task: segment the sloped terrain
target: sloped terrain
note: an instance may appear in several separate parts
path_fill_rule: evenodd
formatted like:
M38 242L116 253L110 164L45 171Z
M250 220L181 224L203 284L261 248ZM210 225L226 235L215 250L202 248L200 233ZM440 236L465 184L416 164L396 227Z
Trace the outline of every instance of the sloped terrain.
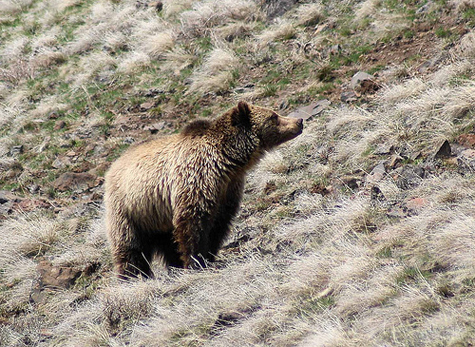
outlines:
M210 0L116 1L0 0L0 346L472 346L475 339L475 122L475 30L475 4L471 1L292 1ZM156 280L122 282L114 276L103 223L103 175L112 162L132 143L175 132L192 119L214 117L237 103L238 99L273 108L281 114L306 118L303 134L268 155L248 176L242 208L234 223L232 235L214 264L203 270L165 270L159 261L153 264Z

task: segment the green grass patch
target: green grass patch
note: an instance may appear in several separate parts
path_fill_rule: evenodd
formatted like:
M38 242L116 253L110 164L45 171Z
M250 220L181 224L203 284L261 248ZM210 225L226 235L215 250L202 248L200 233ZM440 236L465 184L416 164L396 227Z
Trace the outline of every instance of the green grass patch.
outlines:
M265 86L264 87L263 96L266 97L270 97L276 95L278 89L276 85L269 84Z
M375 256L379 258L390 258L393 256L392 247L388 246L384 246L377 252L376 252Z
M122 144L121 144L112 149L110 153L107 157L106 159L108 162L112 162L116 160L129 146L129 144L124 143Z
M462 18L466 21L467 21L470 26L474 26L475 24L475 8L467 8L463 11Z
M435 30L435 35L440 38L448 38L451 34L450 30L446 28L442 27L440 27Z
M431 272L424 270L422 270L416 267L409 266L404 268L403 272L396 277L396 282L398 285L402 285L406 283L417 282L419 278L420 279L422 278L427 279L431 277L432 276Z

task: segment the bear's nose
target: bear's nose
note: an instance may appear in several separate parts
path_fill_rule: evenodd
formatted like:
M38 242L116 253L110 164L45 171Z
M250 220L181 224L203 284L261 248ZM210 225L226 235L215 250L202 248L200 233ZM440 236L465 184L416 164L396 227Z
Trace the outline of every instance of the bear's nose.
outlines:
M297 121L297 125L302 129L303 129L303 119L299 118Z

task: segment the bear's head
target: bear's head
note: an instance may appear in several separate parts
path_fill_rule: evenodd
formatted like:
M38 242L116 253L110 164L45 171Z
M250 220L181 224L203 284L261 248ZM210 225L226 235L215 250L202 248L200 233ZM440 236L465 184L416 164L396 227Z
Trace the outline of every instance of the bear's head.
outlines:
M232 117L233 125L243 126L252 129L252 134L258 138L260 147L265 150L269 150L281 144L294 138L302 133L303 127L303 120L299 119L284 117L269 109L249 104L241 100L233 110Z

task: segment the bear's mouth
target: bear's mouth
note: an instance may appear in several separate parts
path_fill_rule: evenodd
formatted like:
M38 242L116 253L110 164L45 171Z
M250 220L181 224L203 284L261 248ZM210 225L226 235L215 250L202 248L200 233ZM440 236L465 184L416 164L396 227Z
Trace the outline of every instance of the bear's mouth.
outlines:
M292 132L291 133L290 131L285 141L286 142L293 139L301 134L302 134L303 130L303 126L300 126L299 128Z
M302 134L303 130L303 122L299 122L298 124L298 128L295 133L295 134L294 138L295 137L299 135Z

